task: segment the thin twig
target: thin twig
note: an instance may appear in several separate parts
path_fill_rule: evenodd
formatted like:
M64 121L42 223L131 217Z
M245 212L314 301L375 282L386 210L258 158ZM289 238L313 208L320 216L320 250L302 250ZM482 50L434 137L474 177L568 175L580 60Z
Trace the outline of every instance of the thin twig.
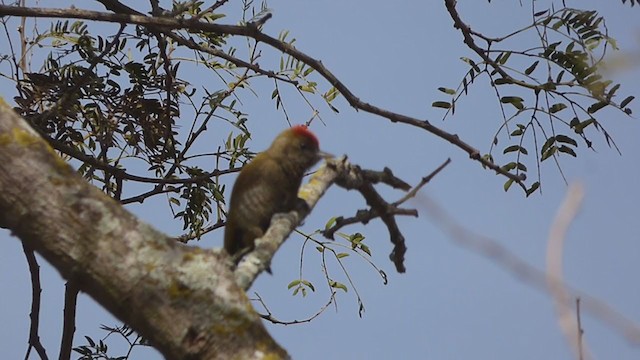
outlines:
M38 332L39 324L39 319L41 303L41 287L39 271L40 268L33 250L23 241L22 243L25 256L27 260L31 278L32 292L32 300L30 316L30 327L28 345L27 351L25 356L25 360L29 359L31 349L34 348L42 360L48 359L45 349L40 341Z
M259 316L268 321L274 324L287 325L293 325L306 323L310 322L316 318L326 310L335 300L336 291L332 291L329 301L322 306L316 313L312 315L307 318L299 320L298 319L285 321L286 320L281 320L275 317L274 316L258 293L254 293L257 299L251 299L260 303L267 313L268 314L259 314Z
M548 290L554 301L559 325L563 333L568 344L577 356L581 353L583 347L586 348L586 344L579 344L580 334L580 330L573 318L571 308L572 304L571 300L571 296L564 283L562 267L563 250L567 232L569 227L575 218L580 208L584 194L583 186L579 183L570 185L565 198L558 211L550 230L547 248L547 264ZM586 358L592 358L588 354Z
M580 304L580 298L576 298L576 319L578 331L577 337L578 336L577 342L578 341L579 360L584 360L583 339L584 331L582 327L581 321Z
M77 304L77 300L79 289L74 280L70 280L66 283L65 294L65 302L63 314L63 328L61 342L60 354L59 359L70 359L72 350L73 340L76 328L75 325Z

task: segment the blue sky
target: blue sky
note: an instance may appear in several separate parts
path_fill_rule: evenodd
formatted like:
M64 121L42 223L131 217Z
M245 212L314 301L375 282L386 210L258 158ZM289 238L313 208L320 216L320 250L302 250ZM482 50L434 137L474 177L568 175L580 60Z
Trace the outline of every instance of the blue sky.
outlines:
M399 225L407 240L406 274L397 274L388 258L391 247L386 229L378 221L346 230L365 234L376 264L389 274L389 285L383 285L375 270L354 256L347 258L346 265L367 310L360 319L354 291L338 294L338 309L331 308L309 324L287 326L269 325L270 332L295 358L314 359L462 359L569 359L572 355L557 325L552 299L490 260L453 242L429 217L420 196L408 204L420 210L420 218L399 218ZM404 114L424 118L486 152L501 119L491 88L477 85L458 105L455 116L441 122L442 111L431 107L433 101L446 99L437 87L456 87L467 68L460 56L472 57L441 2L335 1L304 1L270 2L274 14L264 31L276 36L282 28L290 30L298 48L319 59L362 100ZM426 132L354 110L338 99L339 115L325 108L322 113L326 126L316 121L312 127L325 150L335 154L348 154L352 162L371 169L392 168L396 175L413 184L449 157L454 161L422 191L472 232L490 237L538 269L544 269L549 228L567 188L556 168L549 161L542 165L543 193L526 198L515 187L506 193L502 190L503 179L483 169L462 151ZM634 275L640 271L640 224L637 213L640 200L639 121L614 111L603 110L600 120L612 134L622 152L622 157L594 134L595 153L580 145L577 159L562 159L563 170L569 182L579 181L585 185L585 201L567 236L563 259L566 282L608 303L633 321L640 322L640 290ZM262 275L251 290L259 293L275 316L284 320L308 318L328 299L317 254L310 248L305 258L305 273L318 290L305 298L292 296L286 285L297 276L302 237L292 236L273 261L274 276ZM26 348L30 299L29 275L19 241L4 231L0 233L1 321L5 324L0 331L0 350L4 358L22 358ZM618 1L603 2L592 0L567 4L598 10L608 21L608 29L622 50L613 56L629 60L630 66L613 72L623 94L640 94L640 26L637 21L638 10ZM474 29L490 36L504 35L530 19L530 2L460 2L460 14ZM55 270L42 261L43 304L40 336L52 357L59 347L64 284ZM264 92L259 99L246 92L242 99L254 130L251 146L263 150L274 136L286 126L283 115L273 109L268 83L254 85ZM584 310L582 320L586 341L597 359L638 359L640 349ZM303 227L308 232L322 227L332 215L349 215L365 205L358 195L335 187L322 199ZM76 345L84 344L82 336L103 337L98 324L119 324L84 294L79 299ZM164 200L160 198L129 209L167 233L181 234L181 222L173 221ZM310 109L293 93L286 100L290 113L302 123L310 117ZM206 235L197 245L205 247L221 246L222 230ZM280 55L264 47L262 65L277 62ZM217 145L228 133L212 131L206 140ZM133 359L158 357L154 351L141 349L134 353ZM0 95L10 100L15 88L2 81ZM329 268L338 281L347 282L334 262ZM380 187L382 193L393 201L403 194ZM118 348L118 340L108 344Z

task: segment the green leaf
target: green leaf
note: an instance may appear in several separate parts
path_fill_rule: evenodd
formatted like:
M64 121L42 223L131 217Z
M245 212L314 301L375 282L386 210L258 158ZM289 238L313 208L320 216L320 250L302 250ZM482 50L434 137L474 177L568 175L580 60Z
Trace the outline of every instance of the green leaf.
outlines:
M552 29L557 30L564 24L564 21L562 20L560 20L558 21L551 26Z
M531 195L533 193L539 188L540 184L539 182L536 182L532 184L530 188L526 190L526 195L527 197Z
M523 99L521 97L513 96L505 96L500 99L500 100L503 104L504 103L523 102Z
M303 73L303 76L307 77L305 76L307 76L314 71L314 68L310 67Z
M87 341L90 345L91 347L95 347L95 343L93 339L87 336L85 336L85 337Z
M291 289L291 288L300 284L301 282L302 281L298 279L293 281L288 284L287 289Z
M334 87L333 87L327 91L323 96L327 102L331 102L332 101L336 98L339 93L339 91Z
M315 92L315 83L311 83L303 85L302 85L298 87L301 91L303 91L314 94Z
M484 154L482 157L482 159L488 162L493 164L494 163L493 158L491 154ZM483 168L486 168L486 165L483 164Z
M553 136L551 137L550 137L546 140L541 149L541 154L544 154L550 146L554 144L555 142L555 137Z
M519 145L511 145L503 150L503 154L506 154L510 152L514 152L518 151L526 155L528 154L527 150L521 146Z
M609 104L605 101L601 101L596 103L595 103L590 106L589 107L587 110L588 113L592 114L596 112L604 107Z
M629 96L623 100L620 104L620 107L623 108L627 106L631 101L635 99L635 96Z
M504 65L508 60L511 55L511 51L507 51L500 54L496 60L496 62L502 65Z
M357 232L350 236L348 240L353 243L358 244L362 242L365 238L361 233Z
M620 84L616 84L611 88L607 94L607 100L610 101L613 97L614 96L616 91L620 88L621 85Z
M563 103L556 103L549 108L549 112L553 114L554 113L561 111L566 108L567 108L567 105Z
M480 73L482 72L480 68L478 67L474 61L466 57L461 57L460 59L470 65L476 73Z
M505 96L500 99L501 103L509 103L511 104L519 110L522 110L524 107L522 103L524 101L521 97L513 96Z
M501 167L504 171L510 171L516 168L516 166L517 166L515 162L511 162L507 164L506 164Z
M302 283L305 285L310 289L315 292L315 289L312 283L306 280L302 280Z
M594 123L596 121L593 119L588 119L574 126L574 131L579 134L582 134L585 128L590 125Z
M343 284L332 280L329 283L332 288L335 288L340 289L346 292L348 292L347 286Z
M517 165L517 169L521 171L521 172L525 172L527 171L527 167L523 164L519 162L515 165Z
M535 69L539 63L539 61L535 61L532 65L527 68L524 73L527 75L530 75Z
M514 180L513 179L509 179L504 183L503 187L505 192L508 191L511 186L514 182Z
M436 101L432 103L432 107L442 108L447 109L451 108L451 104L449 102L441 101Z
M574 157L578 157L577 156L574 150L571 148L565 145L563 145L558 148L559 153L560 152L565 153L570 155Z
M573 146L577 146L578 145L576 141L572 138L568 136L564 135L556 135L555 138L557 142L565 143L573 145Z
M570 121L569 126L572 128L576 126L581 123L577 117L575 117Z
M336 222L337 221L337 217L333 217L329 219L329 220L325 225L325 230L329 230Z
M335 256L339 259L342 258L349 256L349 254L347 253L339 253Z
M453 89L446 88L442 87L439 87L438 90L444 93L451 95L455 95L456 91Z
M512 80L511 80L507 78L499 78L494 80L494 84L497 85L511 84L513 83Z
M541 157L541 161L543 161L555 154L557 148L555 145L548 148L547 151L543 152L542 156Z
M523 130L519 128L520 129L516 129L509 135L512 136L519 136L523 135L524 131Z

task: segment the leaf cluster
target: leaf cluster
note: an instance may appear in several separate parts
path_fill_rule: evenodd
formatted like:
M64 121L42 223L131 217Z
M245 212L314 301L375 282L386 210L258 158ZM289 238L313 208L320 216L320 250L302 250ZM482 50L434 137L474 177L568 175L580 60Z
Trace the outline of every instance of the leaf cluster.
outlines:
M457 89L438 87L439 91L451 97L449 101L441 100L433 102L432 106L446 110L444 118L454 114L458 103L469 94L471 87L477 84L480 78L488 79L495 95L502 118L493 138L488 152L482 157L493 164L496 154L494 149L502 141L506 142L499 155L512 158L501 168L517 175L527 176L531 165L535 166L537 179L524 189L527 196L541 188L541 163L549 160L553 161L564 178L560 160L565 156L578 157L580 144L589 150L594 148L592 136L598 134L603 137L607 145L618 150L611 136L605 127L605 121L599 117L601 109L608 108L617 110L628 116L633 114L629 105L635 98L630 95L620 95L621 85L605 77L607 53L617 49L615 40L608 35L605 19L596 12L569 8L536 10L534 6L531 24L503 37L490 37L463 27L470 39L467 44L476 51L480 59L461 58L469 67ZM508 49L499 49L500 44L516 40L533 33L539 41L538 46L522 49L512 46ZM515 181L509 178L504 185L506 191ZM484 42L486 46L482 47L477 42Z

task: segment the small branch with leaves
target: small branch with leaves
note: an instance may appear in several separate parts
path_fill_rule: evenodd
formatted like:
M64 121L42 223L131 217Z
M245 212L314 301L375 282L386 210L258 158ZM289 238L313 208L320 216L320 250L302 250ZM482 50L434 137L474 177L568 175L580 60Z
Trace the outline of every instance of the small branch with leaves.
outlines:
M470 158L481 163L484 167L488 168L518 184L525 189L524 181L527 176L512 173L481 155L480 151L464 141L456 134L450 133L433 125L429 121L412 117L384 109L361 100L342 82L318 60L297 49L290 44L263 33L256 24L250 23L243 25L226 25L181 18L157 17L146 16L116 1L106 0L100 0L110 10L121 12L116 14L76 9L52 9L17 7L0 5L0 15L60 18L69 18L142 25L154 29L160 29L179 44L220 57L237 65L281 80L275 73L264 70L254 65L232 57L220 50L201 46L172 33L171 30L180 29L210 32L216 34L249 37L281 51L306 64L317 72L345 97L346 101L354 108L360 110L386 118L393 122L397 122L417 127L433 134L441 138L468 153Z

